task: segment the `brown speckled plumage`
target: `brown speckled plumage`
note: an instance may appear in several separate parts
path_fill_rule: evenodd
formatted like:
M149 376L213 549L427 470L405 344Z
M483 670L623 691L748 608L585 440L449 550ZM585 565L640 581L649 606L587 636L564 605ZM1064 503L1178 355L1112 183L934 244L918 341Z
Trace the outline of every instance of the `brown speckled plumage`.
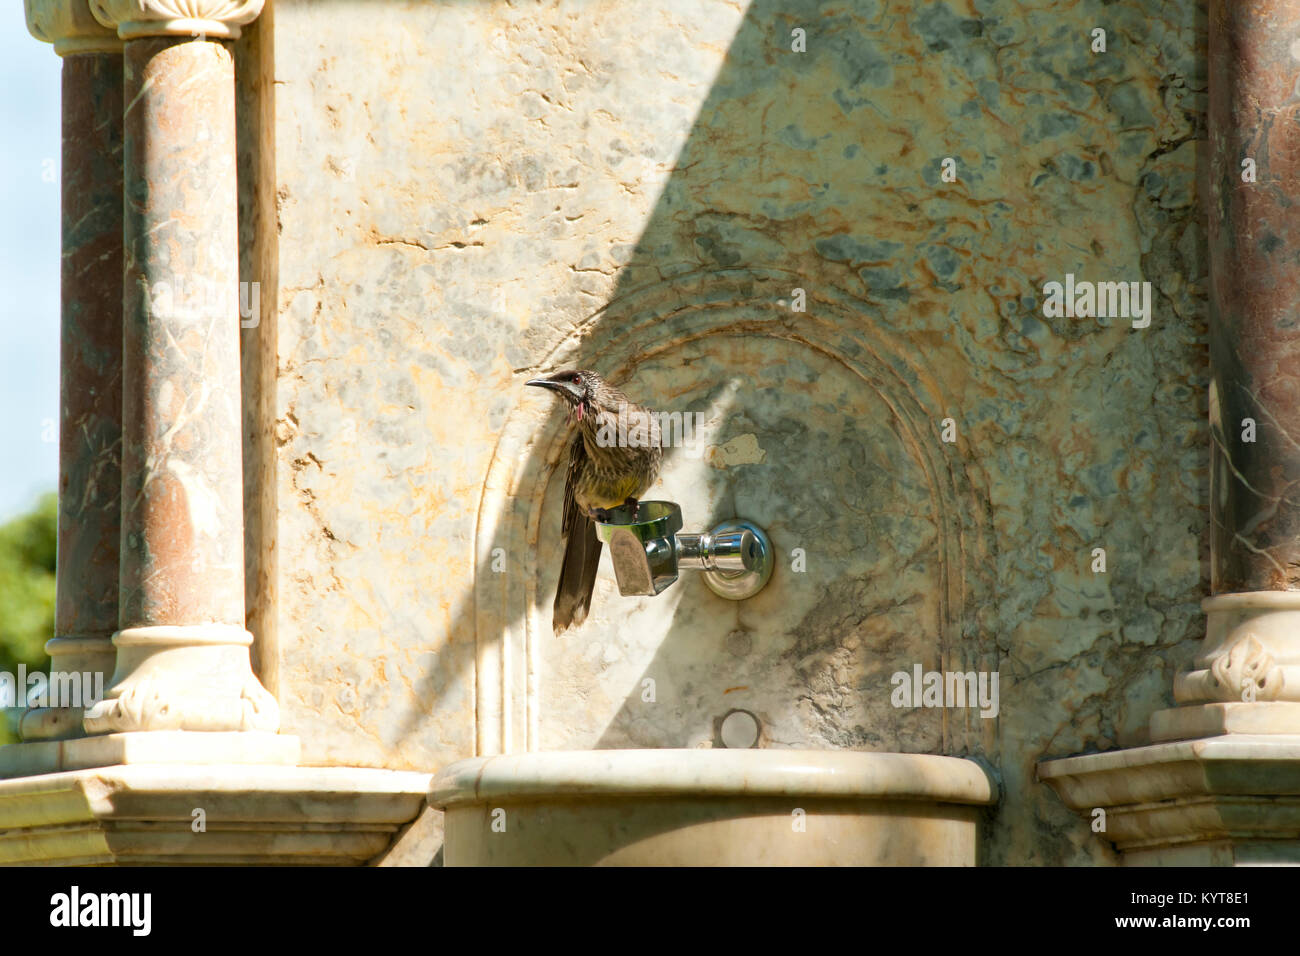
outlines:
M557 634L584 621L590 606L601 549L593 520L606 510L639 500L657 477L662 459L662 443L658 419L649 408L631 402L623 392L605 382L596 372L573 369L527 383L552 390L566 401L571 419L577 421L570 447L562 520L565 553L554 603L553 628Z

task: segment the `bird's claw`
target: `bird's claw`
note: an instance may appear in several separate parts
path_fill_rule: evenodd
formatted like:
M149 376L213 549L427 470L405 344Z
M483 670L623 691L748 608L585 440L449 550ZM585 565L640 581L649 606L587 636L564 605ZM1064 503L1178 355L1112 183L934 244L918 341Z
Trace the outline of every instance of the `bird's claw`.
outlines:
M589 514L592 519L600 523L610 523L613 519L612 509L596 508L594 507L589 510ZM631 522L636 522L639 514L639 502L634 498L630 497L624 500L622 507L631 511Z

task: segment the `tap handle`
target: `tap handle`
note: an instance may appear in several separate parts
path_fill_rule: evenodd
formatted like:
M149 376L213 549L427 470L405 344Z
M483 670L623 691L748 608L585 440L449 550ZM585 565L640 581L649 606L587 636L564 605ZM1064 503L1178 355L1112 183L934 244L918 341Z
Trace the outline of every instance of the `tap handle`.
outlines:
M757 569L761 559L758 539L750 530L744 529L719 533L676 534L678 567L710 571L735 572L753 571Z

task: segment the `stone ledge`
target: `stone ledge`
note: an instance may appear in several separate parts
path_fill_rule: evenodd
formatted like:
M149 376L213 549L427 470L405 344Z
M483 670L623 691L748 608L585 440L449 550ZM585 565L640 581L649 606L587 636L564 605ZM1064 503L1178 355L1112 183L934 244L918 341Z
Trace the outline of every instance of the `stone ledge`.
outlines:
M11 744L0 748L0 779L122 765L145 764L188 764L192 765L237 764L294 766L300 759L300 741L296 736L262 732L221 732L151 731L109 734L64 740L38 741Z
M503 799L516 800L557 796L567 800L585 796L783 796L916 801L988 806L998 802L998 786L984 769L970 759L937 755L847 751L665 748L543 752L470 758L451 764L436 776L430 794L430 805L440 808Z
M224 764L188 766L138 764L42 775L0 781L0 865L362 865L383 852L400 829L421 813L430 779L429 774L364 768L317 768ZM204 831L195 833L195 809L203 810Z
M1051 786L1066 805L1092 824L1096 809L1105 810L1106 830L1099 834L1114 844L1129 865L1239 865L1257 863L1300 863L1300 735L1258 735L1232 734L1045 761L1038 765L1038 778Z

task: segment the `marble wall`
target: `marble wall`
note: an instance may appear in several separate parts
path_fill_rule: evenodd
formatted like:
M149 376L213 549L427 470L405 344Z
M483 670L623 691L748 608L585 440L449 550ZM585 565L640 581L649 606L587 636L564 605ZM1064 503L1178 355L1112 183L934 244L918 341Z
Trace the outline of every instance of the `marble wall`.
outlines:
M1197 601L1206 592L1205 257L1195 189L1199 137L1204 137L1204 19L1192 0L855 2L300 2L280 0L255 35L267 83L240 106L260 139L247 205L268 210L247 272L271 274L265 322L245 334L245 389L266 420L256 488L258 577L249 584L265 673L309 762L434 770L459 757L498 750L719 745L717 721L736 707L759 717L763 746L978 754L1000 773L1005 794L985 833L987 863L1110 863L1104 849L1032 774L1038 758L1136 743L1204 627ZM680 501L690 531L738 514L766 527L781 559L767 591L742 605L718 600L691 572L657 599L620 598L606 558L589 621L557 639L549 628L558 557L564 416L526 378L573 364L597 369L655 407L701 415L702 448L674 450L652 495ZM1152 323L1045 316L1043 286L1070 273L1082 280L1151 282ZM891 674L928 669L999 671L999 713L893 707ZM1093 548L1105 548L1106 573L1094 573Z

